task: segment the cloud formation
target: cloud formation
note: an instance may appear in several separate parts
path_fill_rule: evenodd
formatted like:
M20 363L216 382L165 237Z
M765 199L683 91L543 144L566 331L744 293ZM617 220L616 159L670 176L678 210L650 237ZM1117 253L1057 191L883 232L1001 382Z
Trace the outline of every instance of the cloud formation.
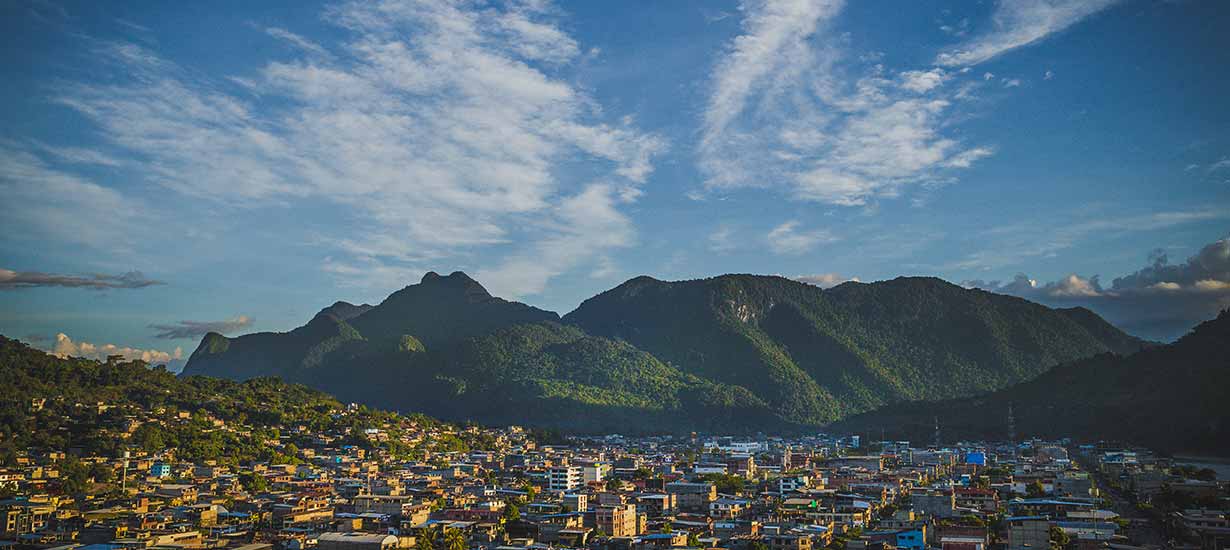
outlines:
M976 65L1018 48L1032 44L1052 34L1063 30L1115 4L1119 0L1000 0L992 17L993 28L978 35L966 42L940 53L935 60L936 65L949 67Z
M805 230L800 228L801 224L796 220L790 220L774 228L765 236L771 251L780 255L799 255L809 251L819 244L834 242L839 239L826 230L820 229Z
M119 355L128 360L141 360L151 364L170 364L182 360L183 356L182 348L177 346L173 352L122 347L111 344L98 345L87 342L76 342L64 333L60 333L56 335L54 346L51 353L59 357L78 357L102 361L113 355Z
M94 290L119 289L134 289L166 284L164 282L147 278L140 271L132 271L118 275L102 274L72 275L35 272L21 272L0 268L0 290L11 290L45 287L82 288Z
M841 40L828 26L843 7L843 1L767 0L745 3L743 33L733 40L714 69L698 152L698 163L708 189L783 186L796 199L848 206L864 205L878 197L894 197L908 184L938 184L949 180L953 171L966 169L995 151L990 145L966 145L949 136L948 122L956 101L969 95L969 88L945 85L961 75L938 67L899 71L857 60L839 47Z
M1012 281L964 281L963 285L1023 297L1050 305L1065 307L1085 306L1099 313L1115 324L1143 337L1169 340L1182 335L1196 324L1214 317L1222 310L1230 307L1230 238L1224 238L1204 246L1197 254L1178 264L1172 264L1164 251L1156 250L1150 254L1149 264L1136 272L1113 279L1109 286L1104 286L1097 275L1088 277L1072 274L1052 282L1040 283L1024 274L1017 274Z
M253 321L249 316L241 315L231 319L216 321L200 321L184 320L170 324L151 324L149 327L158 331L154 336L161 339L192 339L199 338L210 332L225 334L232 333L250 327Z
M242 208L292 206L301 201L325 201L339 209L338 217L354 220L345 232L318 239L331 250L328 272L362 275L375 265L383 272L421 272L423 265L471 255L475 248L528 240L529 244L509 254L522 260L536 254L539 280L603 256L600 249L567 262L541 256L579 200L595 199L594 185L608 190L623 203L634 201L666 141L639 130L630 118L607 119L601 105L568 79L563 69L576 63L582 49L556 22L556 10L546 2L519 2L490 6L416 0L341 3L327 10L323 18L347 33L337 44L317 44L287 29L269 28L264 32L293 46L290 59L270 60L256 73L219 81L204 79L135 44L109 44L98 53L123 77L111 83L83 83L65 88L56 100L93 120L109 146L143 157L148 181L183 194ZM527 217L553 217L539 231L522 234ZM565 166L578 160L590 161L585 176L572 175ZM594 244L618 245L625 239L597 239ZM505 285L511 288L542 288L537 283ZM616 234L631 233L630 224Z

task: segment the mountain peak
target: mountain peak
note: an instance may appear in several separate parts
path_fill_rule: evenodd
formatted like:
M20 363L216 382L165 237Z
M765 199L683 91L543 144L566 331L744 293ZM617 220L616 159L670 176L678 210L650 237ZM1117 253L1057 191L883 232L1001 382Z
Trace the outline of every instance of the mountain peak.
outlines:
M364 313L374 307L368 304L356 305L343 301L338 301L319 311L314 317L314 319L323 317L339 321L346 321Z

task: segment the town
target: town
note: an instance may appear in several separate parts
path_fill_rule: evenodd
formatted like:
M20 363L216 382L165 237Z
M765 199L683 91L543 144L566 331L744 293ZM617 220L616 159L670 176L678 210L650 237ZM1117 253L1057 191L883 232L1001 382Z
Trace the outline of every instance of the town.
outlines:
M1226 548L1230 542L1227 485L1213 470L1181 464L1139 448L1063 441L921 444L904 441L867 441L868 436L726 437L709 435L564 437L512 427L459 426L392 414L374 417L356 404L326 412L333 421L321 428L295 423L259 429L197 411L113 409L101 402L73 406L111 420L110 435L121 441L114 456L97 456L78 448L21 452L6 456L0 474L0 548L65 550L202 549L269 550L443 550L727 548L733 550L908 550ZM255 437L269 460L186 460L180 449L139 444L141 426L179 424ZM45 398L30 402L31 410L44 407Z

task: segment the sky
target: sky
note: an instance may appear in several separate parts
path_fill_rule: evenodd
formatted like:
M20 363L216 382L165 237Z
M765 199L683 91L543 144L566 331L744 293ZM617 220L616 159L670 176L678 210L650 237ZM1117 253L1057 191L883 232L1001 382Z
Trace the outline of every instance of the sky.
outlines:
M564 313L588 297L640 274L673 281L732 273L778 274L822 286L923 274L1062 307L1088 306L1131 333L1153 339L1172 340L1230 303L1230 4L1218 1L1010 0L974 2L809 0L616 2L378 0L369 2L76 2L41 0L0 4L0 332L58 353L95 356L117 353L181 365L207 330L231 334L295 328L335 300L372 303L432 272L466 271L494 294Z

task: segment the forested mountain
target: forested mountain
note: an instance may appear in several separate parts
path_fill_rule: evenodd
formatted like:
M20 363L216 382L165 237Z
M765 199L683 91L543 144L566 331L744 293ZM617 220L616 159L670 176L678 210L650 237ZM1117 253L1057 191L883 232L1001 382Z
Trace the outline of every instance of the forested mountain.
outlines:
M1008 408L1011 403L1018 437L1069 437L1126 441L1172 452L1209 452L1230 457L1230 399L1226 399L1230 381L1230 312L1222 312L1216 319L1203 323L1175 343L1152 347L1127 356L1106 353L1057 366L1037 378L995 392L974 397L930 402L902 403L846 419L831 427L848 433L884 433L891 438L931 439L936 419L946 440L993 438L1008 438Z
M848 283L826 290L785 278L744 275L730 275L694 281L664 282L641 276L588 300L564 319L596 335L623 339L691 373L722 382L743 385L791 419L810 424L822 423L899 400L952 397L986 391L1031 378L1056 364L1097 353L1136 351L1142 344L1093 315L1071 315L1017 298L967 289L933 278L901 278L872 284Z
M335 303L300 328L284 333L262 333L232 338L210 333L192 355L184 372L236 378L273 375L329 391L345 399L450 418L550 426L575 430L672 431L699 429L755 430L815 426L895 401L968 395L1025 380L1060 362L1110 351L1124 354L1143 345L1089 312L1054 310L1020 299L962 288L936 279L905 278L874 284L850 283L828 290L778 277L731 275L696 281L664 282L641 276L586 301L561 321L557 314L493 297L462 272L444 276L431 273L374 307Z

